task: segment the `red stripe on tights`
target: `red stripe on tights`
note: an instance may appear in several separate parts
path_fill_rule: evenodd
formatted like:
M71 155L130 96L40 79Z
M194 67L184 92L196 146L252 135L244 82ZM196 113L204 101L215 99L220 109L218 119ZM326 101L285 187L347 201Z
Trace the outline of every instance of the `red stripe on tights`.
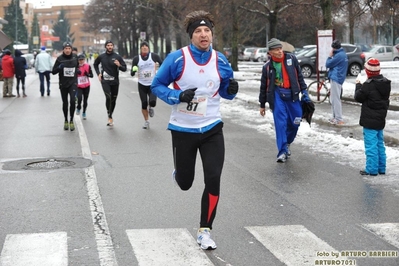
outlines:
M208 222L210 221L211 217L211 216L213 212L216 207L218 200L219 196L215 196L210 194L211 193L208 193L209 201L208 218Z

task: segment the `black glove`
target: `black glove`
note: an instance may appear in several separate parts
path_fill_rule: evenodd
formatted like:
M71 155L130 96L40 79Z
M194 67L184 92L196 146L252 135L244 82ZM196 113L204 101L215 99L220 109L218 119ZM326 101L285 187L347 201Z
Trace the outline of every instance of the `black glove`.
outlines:
M239 87L238 82L232 78L230 78L229 81L229 86L227 90L227 92L230 96L231 95L237 94Z
M58 67L59 69L63 69L64 68L64 64L62 62Z
M77 71L76 71L79 76L81 74L81 70L77 69Z
M190 103L194 97L195 95L195 91L198 89L196 88L191 88L193 89L188 89L179 94L179 99L181 102L185 102Z

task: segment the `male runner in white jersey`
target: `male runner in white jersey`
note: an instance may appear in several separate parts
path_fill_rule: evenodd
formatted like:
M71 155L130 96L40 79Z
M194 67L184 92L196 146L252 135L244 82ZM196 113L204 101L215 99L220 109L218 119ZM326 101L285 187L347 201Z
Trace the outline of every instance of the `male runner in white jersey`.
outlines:
M224 55L211 47L213 34L214 19L210 13L203 11L193 11L185 17L185 27L191 39L191 44L168 55L155 77L151 86L152 91L156 96L172 106L172 111L168 127L172 135L173 154L175 171L173 173L176 182L182 190L188 190L192 185L194 180L196 156L199 150L202 161L205 187L203 193L201 203L200 228L197 233L197 243L204 249L216 249L216 244L210 235L219 199L221 175L224 161L225 151L223 131L223 124L220 112L220 98L233 99L238 91L238 83L233 78L233 71ZM167 88L173 82L174 89Z
M150 52L149 43L145 41L143 41L140 46L140 54L134 57L132 63L131 76L134 76L138 71L138 89L140 98L142 105L142 114L145 121L142 129L149 129L150 124L149 121L149 117L154 117L154 109L156 102L157 97L153 94L151 92L150 86L153 80L158 67L162 64L162 60L158 54Z

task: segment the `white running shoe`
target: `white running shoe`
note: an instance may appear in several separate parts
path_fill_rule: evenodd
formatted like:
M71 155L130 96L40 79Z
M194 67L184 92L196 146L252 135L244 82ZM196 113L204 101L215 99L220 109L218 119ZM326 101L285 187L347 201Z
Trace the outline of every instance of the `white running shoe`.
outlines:
M285 153L281 154L281 155L277 157L277 162L280 163L285 163L287 159L287 157L286 153Z
M149 109L149 116L152 117L154 116L154 110L151 106Z
M149 129L150 128L150 124L149 121L145 121L144 126L143 124L143 129Z
M329 120L328 118L328 122L331 124L336 124L337 122L338 121L334 118L330 118Z
M217 247L216 243L211 239L210 233L210 229L208 228L200 228L197 233L197 242L200 246L202 249L207 250L209 249L210 250L216 249Z

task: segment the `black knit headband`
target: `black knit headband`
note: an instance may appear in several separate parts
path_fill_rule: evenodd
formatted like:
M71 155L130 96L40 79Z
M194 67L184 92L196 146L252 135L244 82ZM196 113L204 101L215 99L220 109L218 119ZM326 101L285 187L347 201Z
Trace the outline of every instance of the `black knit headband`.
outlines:
M211 29L212 33L213 31L213 23L210 21L206 19L201 19L193 22L187 27L187 31L189 34L190 39L191 39L194 31L197 27L202 26L206 26Z

